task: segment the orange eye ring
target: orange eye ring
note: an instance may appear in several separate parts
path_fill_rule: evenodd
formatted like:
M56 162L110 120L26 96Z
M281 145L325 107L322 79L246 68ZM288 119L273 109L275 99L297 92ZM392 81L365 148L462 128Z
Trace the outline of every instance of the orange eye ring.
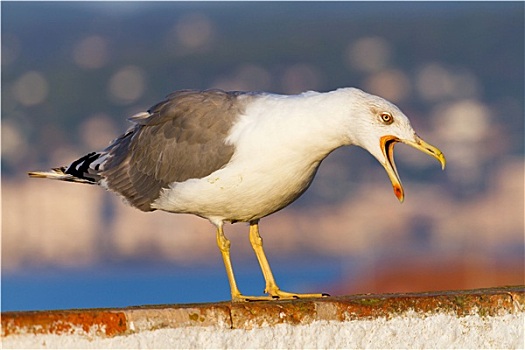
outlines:
M379 116L381 120L384 124L389 125L393 123L394 119L392 115L390 113L386 112L382 112Z

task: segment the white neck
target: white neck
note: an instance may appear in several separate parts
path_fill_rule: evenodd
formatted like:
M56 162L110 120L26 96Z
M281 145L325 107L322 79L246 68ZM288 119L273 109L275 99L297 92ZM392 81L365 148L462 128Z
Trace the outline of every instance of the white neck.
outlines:
M232 139L240 135L245 128L251 128L251 141L260 143L260 147L264 147L267 142L266 138L271 137L279 147L293 149L298 147L298 151L314 153L323 158L329 153L340 146L352 144L347 126L350 122L350 108L344 108L351 105L348 94L339 90L325 93L309 92L299 95L287 96L270 94L262 96L250 106L232 134Z

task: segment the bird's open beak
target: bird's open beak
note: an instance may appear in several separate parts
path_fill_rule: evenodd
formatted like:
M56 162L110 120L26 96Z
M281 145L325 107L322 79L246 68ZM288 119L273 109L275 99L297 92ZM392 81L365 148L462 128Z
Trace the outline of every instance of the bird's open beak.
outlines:
M415 137L415 141L400 139L394 136L388 135L380 138L380 147L383 153L385 161L381 163L385 169L392 183L394 193L400 202L403 202L404 198L404 192L396 167L394 160L394 147L397 142L401 142L411 146L437 159L441 164L443 170L445 167L446 161L442 152L437 148L427 143L416 135Z

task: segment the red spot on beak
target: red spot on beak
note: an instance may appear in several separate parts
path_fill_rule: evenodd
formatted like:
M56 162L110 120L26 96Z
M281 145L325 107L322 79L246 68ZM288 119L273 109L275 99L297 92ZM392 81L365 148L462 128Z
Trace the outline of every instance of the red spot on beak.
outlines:
M403 189L400 184L394 184L393 187L394 193L396 197L397 197L400 202L403 202L404 198L404 193Z

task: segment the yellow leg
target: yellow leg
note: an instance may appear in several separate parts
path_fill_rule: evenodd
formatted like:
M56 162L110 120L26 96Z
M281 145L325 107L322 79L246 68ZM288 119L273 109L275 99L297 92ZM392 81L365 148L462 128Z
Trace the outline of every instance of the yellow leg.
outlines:
M253 300L268 300L271 298L267 297L245 296L241 294L237 286L234 274L230 256L230 248L231 244L224 234L222 226L217 227L217 243L222 255L228 279L230 284L232 301L237 302Z
M230 257L230 248L231 244L224 234L223 230L222 225L217 228L217 243L222 255L227 275L230 284L232 300L236 301L243 298L237 286L233 271L232 265Z
M268 261L264 252L263 245L263 241L259 233L258 226L258 221L254 221L250 223L250 235L249 233L250 242L258 260L266 283L265 293L270 295L266 297L256 297L252 299L251 297L244 297L248 300L258 300L281 299L315 298L324 297L329 295L324 293L312 294L303 294L291 293L280 290L276 283Z
M329 296L326 294L298 294L281 291L275 282L272 272L263 249L263 243L258 231L258 221L250 222L250 242L259 262L266 284L265 293L270 294L267 296L246 296L241 294L237 286L233 271L230 255L230 248L231 244L224 234L222 225L217 227L217 243L222 255L231 290L232 301L236 302L243 301L270 300L288 299L309 298L315 298Z

